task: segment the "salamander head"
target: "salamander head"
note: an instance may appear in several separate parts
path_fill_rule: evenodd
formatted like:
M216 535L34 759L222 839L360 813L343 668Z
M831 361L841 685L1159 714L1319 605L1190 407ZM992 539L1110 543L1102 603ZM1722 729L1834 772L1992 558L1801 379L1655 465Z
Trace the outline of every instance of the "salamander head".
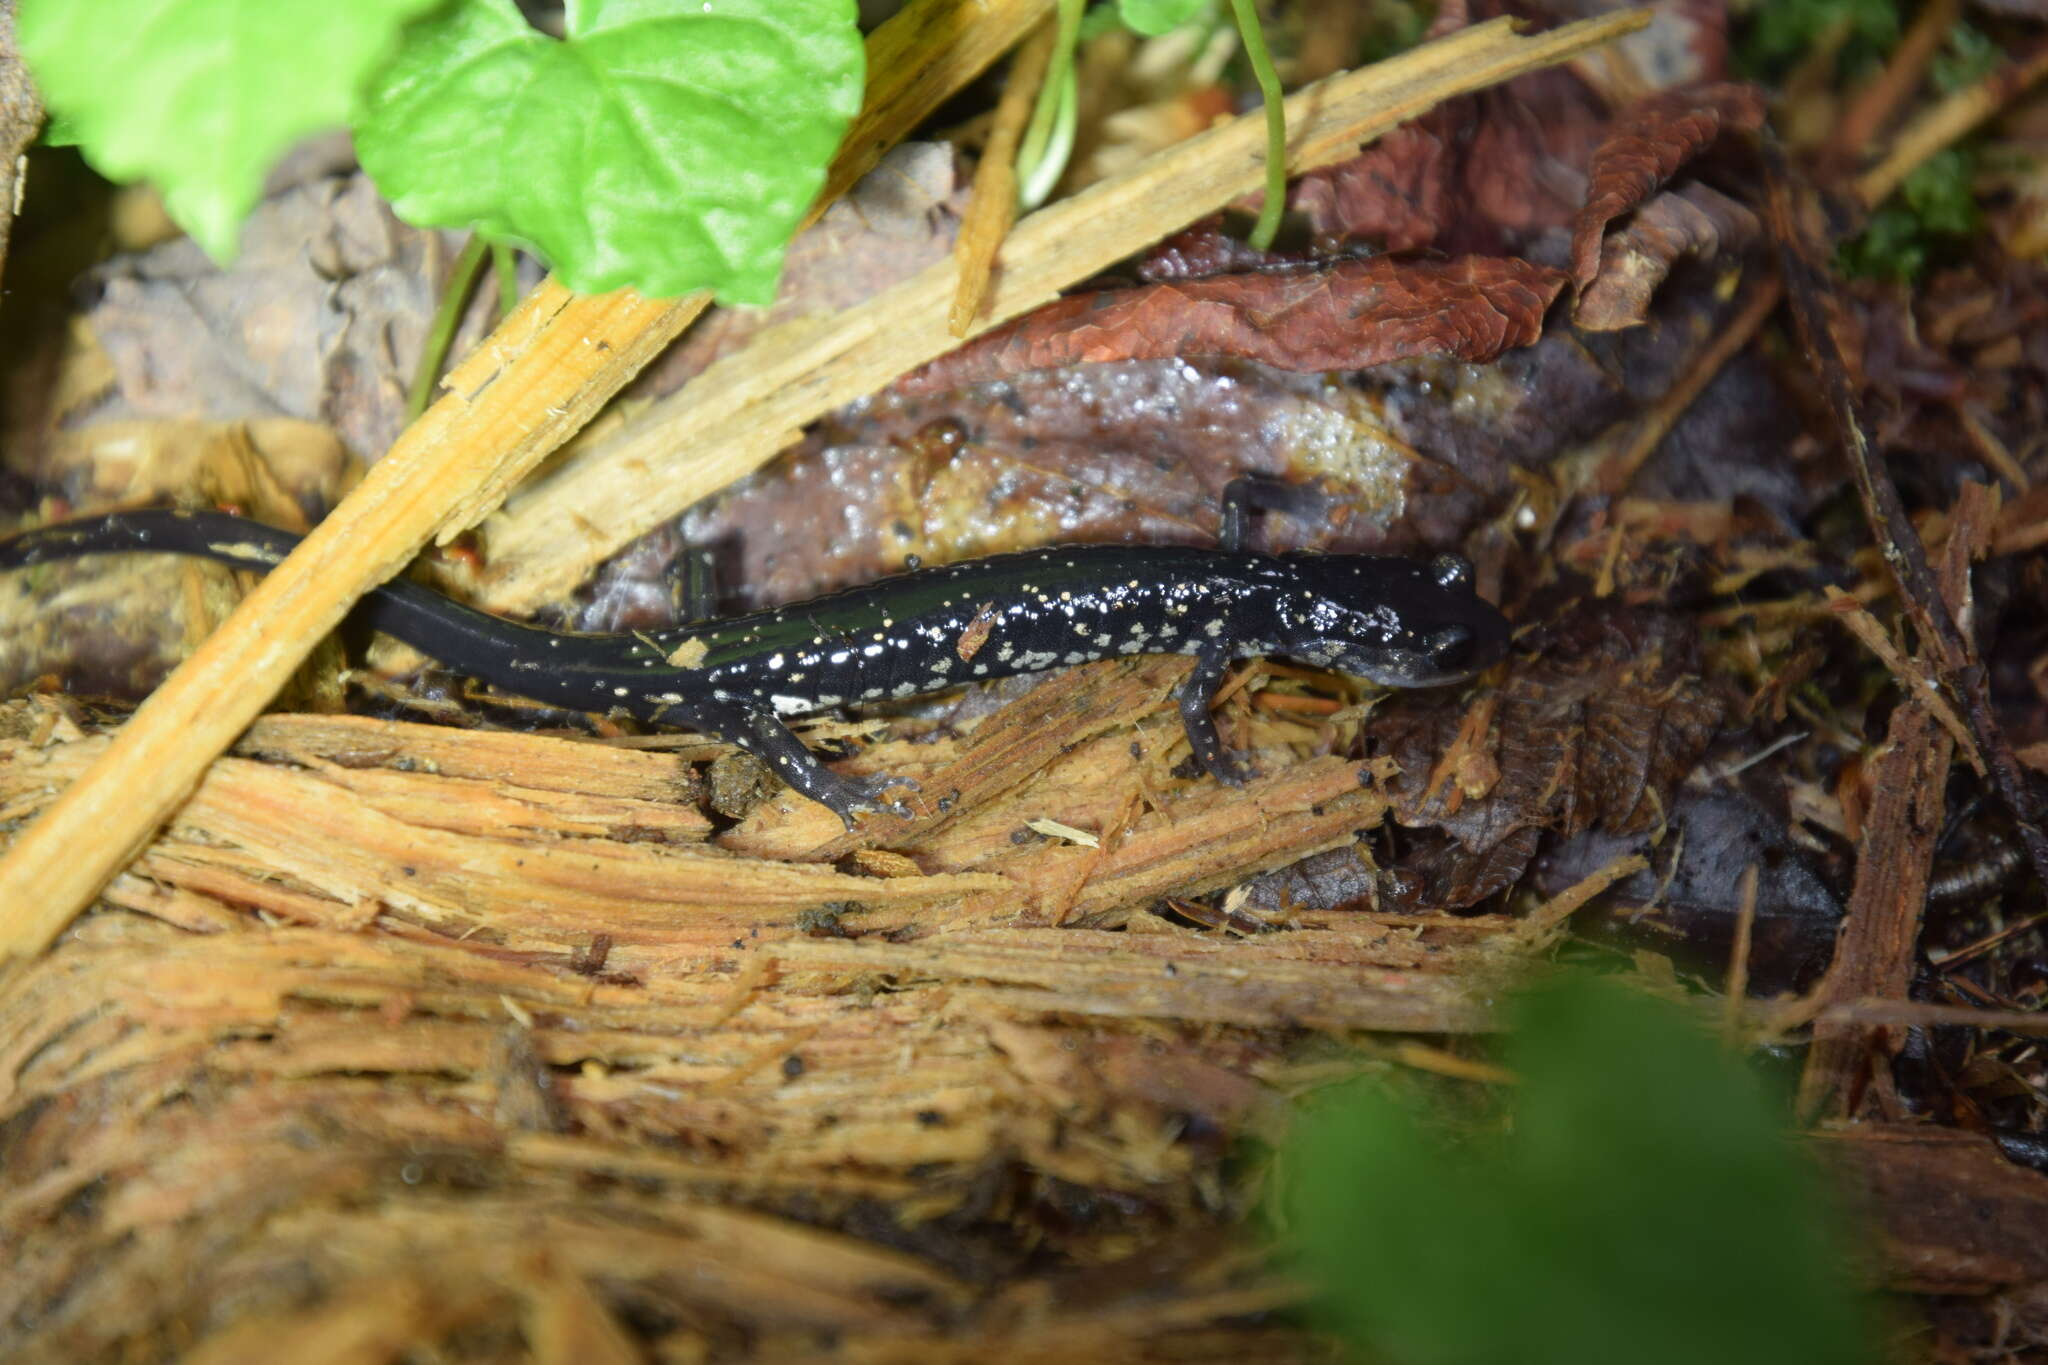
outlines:
M1300 586L1280 613L1278 654L1357 675L1388 687L1424 687L1455 683L1471 677L1504 657L1509 639L1509 624L1496 608L1473 592L1471 566L1459 556L1446 554L1427 561L1345 555L1287 557Z

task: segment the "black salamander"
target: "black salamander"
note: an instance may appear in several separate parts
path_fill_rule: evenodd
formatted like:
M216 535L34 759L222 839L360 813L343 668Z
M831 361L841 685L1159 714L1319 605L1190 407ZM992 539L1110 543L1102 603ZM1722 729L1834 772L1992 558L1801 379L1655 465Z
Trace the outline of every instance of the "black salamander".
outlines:
M824 767L787 726L784 719L842 705L906 698L962 685L1122 655L1184 653L1196 662L1177 700L1193 753L1204 770L1233 785L1249 775L1242 756L1224 748L1208 708L1230 660L1266 654L1354 674L1391 687L1422 687L1463 681L1504 655L1509 629L1500 612L1473 592L1470 565L1453 554L1430 560L1302 553L1281 555L1159 546L1095 545L1032 550L921 570L781 608L624 635L557 632L492 616L400 578L377 589L358 608L368 623L457 670L515 695L583 712L623 711L648 722L693 729L756 753L794 789L834 810L852 827L857 812L880 809L907 815L905 803L881 800L890 788L916 788L908 778L843 776ZM34 530L0 543L0 570L100 553L148 551L198 555L257 570L279 563L299 537L228 514L151 510L102 516Z

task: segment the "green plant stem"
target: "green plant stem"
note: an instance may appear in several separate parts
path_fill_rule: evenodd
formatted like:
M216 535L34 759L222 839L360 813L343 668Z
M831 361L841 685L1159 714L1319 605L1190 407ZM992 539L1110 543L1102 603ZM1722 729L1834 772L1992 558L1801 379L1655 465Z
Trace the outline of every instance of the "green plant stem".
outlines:
M520 297L517 274L516 254L511 246L504 243L494 242L491 246L492 263L499 289L499 317L509 316L517 307Z
M1046 177L1046 161L1056 155L1063 161L1071 146L1074 105L1074 58L1086 0L1058 0L1056 42L1032 116L1019 150L1017 164L1021 206L1027 209L1036 207L1050 192L1059 176ZM1063 122L1067 131L1064 150L1055 150L1056 136ZM1042 185L1034 199L1030 191Z
M1027 209L1041 204L1049 197L1064 173L1071 155L1076 130L1078 95L1074 73L1071 68L1056 92L1055 115L1048 145L1039 159L1030 168L1029 178L1020 184L1017 200Z
M1285 206L1286 184L1286 130L1282 91L1252 0L1231 0L1232 8L1248 60L1262 92L1268 137L1266 161L1267 182L1264 204L1248 242L1255 250L1267 251L1276 237Z
M408 395L407 414L409 420L417 417L426 410L467 300L477 280L489 245L481 234L473 232L455 263L430 328Z

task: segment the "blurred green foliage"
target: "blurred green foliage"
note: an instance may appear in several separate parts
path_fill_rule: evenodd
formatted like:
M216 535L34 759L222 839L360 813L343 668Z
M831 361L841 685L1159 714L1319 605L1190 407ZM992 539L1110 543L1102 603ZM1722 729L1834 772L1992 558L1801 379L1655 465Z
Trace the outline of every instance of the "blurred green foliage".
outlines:
M1953 146L1934 155L1907 176L1896 193L1873 213L1861 232L1840 244L1837 261L1844 274L1904 282L1919 278L1929 264L1967 239L1979 227L1979 214L1972 188L1974 158L1967 148Z
M1399 54L1419 44L1435 16L1437 6L1424 0L1361 0L1364 5L1362 47L1358 60L1361 65L1379 61Z
M1746 7L1744 26L1740 30L1735 56L1738 71L1749 78L1773 82L1783 77L1819 44L1830 40L1841 29L1840 68L1853 71L1869 65L1896 46L1900 33L1900 11L1896 0L1756 0Z
M1967 23L1957 23L1949 29L1942 47L1929 66L1929 79L1937 90L1944 94L1952 93L1985 78L2002 59L2003 55L1996 43L1979 29Z
M1678 1006L1595 979L1581 978L1533 992L1515 1004L1502 1058L1521 1080L1499 1121L1476 1125L1406 1103L1375 1082L1356 1082L1318 1097L1280 1158L1281 1208L1309 1273L1323 1288L1317 1312L1374 1358L1409 1365L1530 1365L1652 1361L1665 1365L1821 1365L1876 1360L1870 1307L1849 1287L1846 1249L1817 1171L1781 1130L1782 1112L1743 1064Z

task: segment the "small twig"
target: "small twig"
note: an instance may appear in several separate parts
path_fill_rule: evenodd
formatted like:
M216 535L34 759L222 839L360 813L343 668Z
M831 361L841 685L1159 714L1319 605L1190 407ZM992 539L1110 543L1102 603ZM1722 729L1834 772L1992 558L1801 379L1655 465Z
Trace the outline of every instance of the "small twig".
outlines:
M1857 600L1837 588L1827 589L1827 603L1834 616L1883 664L1903 693L1925 705L1947 732L1980 777L1986 774L1985 765L1970 733L1933 678L1918 663L1902 654L1887 636L1881 623Z
M1531 912L1518 927L1514 936L1524 948L1536 948L1551 942L1574 913L1595 897L1616 883L1647 869L1650 865L1645 857L1634 853L1619 856Z
M1025 43L1014 60L973 183L971 198L953 251L959 263L959 275L949 323L955 336L964 337L982 306L997 253L1013 221L1018 207L1016 164L1018 144L1035 94L1043 85L1058 31L1054 26L1041 26L1039 33Z
M1999 67L1983 79L1959 91L1927 110L1901 131L1888 156L1856 181L1856 190L1866 207L1875 207L1895 191L1912 171L2005 106L2017 95L2048 74L2048 43L2041 43L2024 56Z
M1462 715L1458 732L1439 758L1428 779L1422 800L1425 805L1435 801L1438 793L1447 783L1451 783L1444 805L1445 815L1455 815L1462 806L1465 793L1464 786L1451 781L1468 761L1485 754L1484 744L1491 730L1500 699L1499 690L1489 689L1481 694Z
M1925 709L1908 703L1893 710L1885 742L1869 765L1874 797L1859 841L1854 882L1834 959L1812 995L1776 1016L1779 1026L1790 1026L1801 1015L1812 1019L1840 1001L1867 997L1904 998L1910 983L1934 847L1940 829L1944 779L1950 763L1950 743ZM1883 1031L1833 1021L1817 1022L1799 1083L1797 1109L1802 1123L1828 1111L1847 1117L1854 1113L1873 1061L1895 1052L1899 1039ZM1879 1067L1879 1086L1889 1085L1890 1070Z
M1600 487L1609 494L1622 492L1683 415L1732 358L1748 345L1766 317L1776 308L1782 297L1782 286L1776 275L1754 284L1742 308L1694 360L1678 380L1642 417L1628 445L1603 463L1599 477Z
M1971 961L2003 943L2048 922L2048 912L2038 912L2007 925L1957 950L1937 955L1930 954L1930 960L1944 971Z
M1953 410L1959 423L1988 467L2022 494L2032 487L2031 480L2017 459L1985 422L1981 406L1972 400L1955 403Z
M1900 106L1917 90L1961 10L1961 0L1930 0L1894 50L1884 69L1854 96L1838 122L1828 148L1834 165L1855 164L1896 114Z
M1867 998L1827 1007L1820 1016L1820 1021L1850 1025L1957 1026L1989 1030L2000 1030L2030 1036L2048 1036L2048 1014L2029 1011L1983 1010L1962 1006L1942 1005L1894 999Z
M1740 904L1725 987L1724 1028L1731 1041L1739 1038L1744 1015L1749 979L1749 967L1757 902L1759 866L1753 862L1744 869L1739 886Z
M1519 1084L1519 1077L1513 1072L1501 1066L1456 1054L1412 1040L1403 1040L1387 1048L1386 1053L1390 1060L1410 1068L1455 1079L1490 1085L1513 1086Z
M1817 265L1816 234L1807 229L1796 202L1791 170L1775 141L1767 138L1760 144L1769 180L1769 213L1791 309L1824 397L1834 415L1874 539L1899 588L1901 598L1934 661L1940 679L1963 704L1966 720L1995 786L2013 816L2037 877L2048 883L2048 841L2037 824L2031 790L1992 711L1984 671L1937 586L1923 545L1890 475L1881 450L1871 446L1829 318L1827 304L1833 297L1832 283Z

